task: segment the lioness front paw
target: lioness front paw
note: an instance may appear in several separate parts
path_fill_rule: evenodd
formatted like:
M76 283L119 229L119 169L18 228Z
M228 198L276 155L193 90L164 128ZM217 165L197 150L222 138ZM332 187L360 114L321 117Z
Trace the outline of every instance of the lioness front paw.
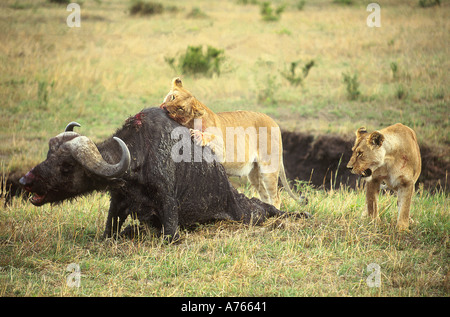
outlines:
M215 137L213 134L194 129L190 129L190 132L191 136L194 140L197 145L204 146L209 145L211 142Z
M190 134L194 141L197 145L204 146L203 141L203 134L200 130L190 129Z

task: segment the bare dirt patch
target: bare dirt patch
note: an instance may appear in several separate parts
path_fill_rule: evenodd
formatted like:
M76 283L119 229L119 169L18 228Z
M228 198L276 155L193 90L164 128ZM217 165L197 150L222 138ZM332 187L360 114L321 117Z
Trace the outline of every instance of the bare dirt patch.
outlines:
M359 177L350 173L346 168L346 166L351 156L351 149L355 139L342 137L335 135L325 135L315 136L308 134L296 132L288 132L284 131L282 134L284 163L288 179L296 179L306 181L310 181L316 187L328 189L332 188L337 188L343 184L354 189L358 183ZM436 149L424 144L420 144L422 160L422 171L416 186L423 182L425 188L431 191L443 189L447 191L449 190L447 173L450 172L449 149Z

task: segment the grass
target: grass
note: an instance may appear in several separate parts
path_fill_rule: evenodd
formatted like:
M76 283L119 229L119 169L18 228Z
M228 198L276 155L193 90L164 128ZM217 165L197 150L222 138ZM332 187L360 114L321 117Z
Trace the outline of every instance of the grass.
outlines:
M67 123L74 120L82 124L80 132L98 141L112 134L128 117L146 107L159 105L169 89L172 77L181 75L185 86L214 111L245 109L264 112L274 117L283 129L319 134L334 133L349 136L361 125L373 131L400 121L416 131L419 141L448 154L449 126L449 6L447 2L424 9L407 1L384 1L381 8L382 28L368 28L366 4L355 0L350 6L337 4L330 0L308 1L301 11L296 9L296 2L273 1L273 7L287 5L280 20L273 23L263 22L258 5L239 5L237 1L217 1L195 0L186 5L177 1L164 1L164 7L176 6L177 10L166 10L148 19L129 15L130 0L84 1L81 5L81 28L69 28L65 22L68 15L65 6L42 0L9 0L0 2L0 95L0 159L3 172L24 171L45 158L48 140L62 131ZM104 241L100 239L106 219L108 196L98 193L56 206L35 207L16 199L10 206L0 207L0 296L105 296L109 295L186 296L449 296L449 221L448 194L440 192L434 195L420 189L413 200L411 232L396 233L396 197L389 194L380 196L381 223L373 224L359 218L364 204L363 192L342 190L327 192L306 188L311 202L305 209L315 215L311 220L270 219L262 228L222 222L183 232L181 244L166 245L156 235L137 240ZM225 52L219 76L193 76L176 72L164 60L185 51L188 46L214 47ZM287 65L295 60L314 61L314 67L301 86L289 85L281 74ZM357 74L360 94L356 100L348 100L342 74ZM369 274L366 269L371 262L381 266L381 288L369 288L365 282ZM66 267L72 263L80 264L81 288L68 288ZM299 207L287 195L283 195L284 209L295 212ZM202 19L186 18L194 7L207 15Z
M153 231L139 240L101 240L108 204L108 195L98 193L56 206L35 207L18 199L2 210L0 225L0 296L444 296L448 295L448 258L450 220L448 210L449 196L443 192L432 195L422 191L415 196L411 214L413 221L409 232L398 233L395 228L396 217L395 198L389 194L380 196L381 221L373 224L359 216L365 202L363 193L341 189L337 191L325 192L304 187L311 203L304 209L315 216L310 220L270 219L262 226L247 226L240 223L222 222L200 226L194 230L182 232L181 243L168 245ZM370 287L365 283L370 274L366 269L369 263L377 263L381 269L381 287ZM67 277L71 274L66 269L71 262L80 266L80 288L67 287ZM296 211L299 207L283 193L286 211Z

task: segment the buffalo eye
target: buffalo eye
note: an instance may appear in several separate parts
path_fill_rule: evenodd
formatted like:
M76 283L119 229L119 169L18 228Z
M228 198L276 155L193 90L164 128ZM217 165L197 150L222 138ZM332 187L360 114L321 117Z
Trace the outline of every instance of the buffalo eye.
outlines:
M73 170L73 165L69 163L63 163L60 168L61 173L64 175L70 174Z

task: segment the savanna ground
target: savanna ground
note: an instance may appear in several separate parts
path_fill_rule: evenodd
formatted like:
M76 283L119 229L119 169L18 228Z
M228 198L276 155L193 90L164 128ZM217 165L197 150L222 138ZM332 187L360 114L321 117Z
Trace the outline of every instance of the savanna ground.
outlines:
M347 6L328 0L306 1L302 9L298 9L299 1L284 1L285 9L278 21L263 21L258 4L243 5L241 1L164 1L165 12L151 16L130 16L130 1L84 1L81 5L81 28L68 28L66 6L45 1L10 0L0 2L0 77L0 154L2 174L22 173L45 158L48 139L61 132L67 123L75 120L82 124L80 132L98 141L110 135L131 115L146 107L159 105L170 87L171 78L181 74L185 86L214 111L246 109L264 112L275 118L283 130L350 137L360 125L372 131L400 121L414 129L421 144L427 144L445 159L449 152L449 3L423 8L415 1L381 1L381 28L369 28L366 24L368 2L357 1ZM360 217L365 201L363 191L345 188L323 191L303 182L296 185L310 198L307 207L300 207L283 192L283 209L288 211L305 210L315 216L310 220L270 219L261 227L225 222L200 226L194 230L182 232L182 241L168 246L153 232L141 239L110 241L101 239L109 203L107 194L96 193L54 206L35 207L17 197L0 209L0 296L410 296L448 296L450 288L449 215L447 183L432 194L421 185L413 198L410 231L396 232L396 196L388 192L380 195L380 222L374 223ZM165 60L169 57L180 57L189 45L208 45L225 51L220 75L206 76L177 73ZM314 64L301 86L292 85L280 74L289 70L290 62L298 61L301 66L312 60ZM69 287L67 280L71 273L65 269L72 263L80 265L80 287ZM358 93L348 94L342 74L357 75ZM380 287L370 287L371 273L367 268L372 262L380 266ZM245 185L241 190L252 194Z

